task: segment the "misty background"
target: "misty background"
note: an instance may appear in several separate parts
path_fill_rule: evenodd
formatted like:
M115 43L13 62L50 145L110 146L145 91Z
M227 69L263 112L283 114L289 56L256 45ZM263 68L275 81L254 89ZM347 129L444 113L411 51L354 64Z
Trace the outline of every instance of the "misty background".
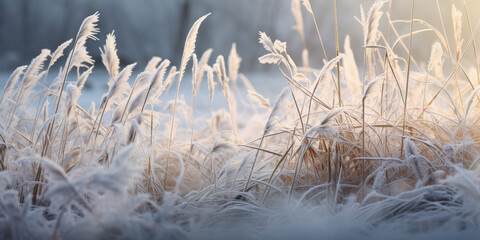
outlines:
M99 10L100 16L99 27L101 32L97 35L100 41L87 41L88 50L95 60L97 64L101 64L99 47L103 45L107 34L115 30L118 52L122 66L137 61L141 67L154 55L169 59L177 66L181 56L186 35L195 20L207 13L212 13L200 27L196 51L200 53L209 48L214 48L213 56L222 55L227 56L233 43L237 43L237 50L242 60L241 72L265 70L269 66L263 66L256 60L265 52L258 42L258 31L264 31L272 38L287 42L288 51L294 59L300 61L302 45L299 35L292 27L295 23L290 10L291 0L189 0L81 0L77 1L63 0L0 0L0 71L11 71L17 66L27 64L44 48L55 50L57 46L70 38L74 38L81 23L85 17ZM360 4L367 12L374 0L337 0L340 44L343 52L343 41L349 33L358 62L362 61L363 39L360 24L353 18L360 15ZM329 59L335 55L334 15L333 0L311 0ZM320 46L312 20L307 11L302 7L306 38L312 66L319 67L322 55ZM420 18L429 22L441 30L439 14L434 0L417 1L414 18ZM413 50L415 56L428 59L431 44L435 37L433 31L415 36ZM452 31L451 16L451 4L455 3L458 9L465 12L464 1L439 0L447 31ZM401 0L393 0L391 14L393 19L409 19L411 1ZM466 0L474 29L479 18L480 0ZM401 34L408 31L409 24L399 22L396 26ZM464 38L470 37L468 25L464 25ZM380 28L388 27L385 14ZM384 13L390 8L386 3L383 8ZM464 12L464 23L468 21Z

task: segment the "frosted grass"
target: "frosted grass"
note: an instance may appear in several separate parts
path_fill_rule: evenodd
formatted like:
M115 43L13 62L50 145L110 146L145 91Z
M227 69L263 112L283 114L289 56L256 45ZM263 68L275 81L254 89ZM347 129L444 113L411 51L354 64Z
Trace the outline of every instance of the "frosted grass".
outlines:
M414 20L423 30L402 33L394 40L388 42L378 26L388 23L390 32L396 32L395 23L411 24L411 20L391 22L385 18L390 10L385 1L376 1L366 18L362 7L358 20L365 31L364 62L356 63L348 40L341 54L322 63L309 63L307 55L319 53L303 49L301 63L293 61L287 44L260 31L259 42L264 48L258 64L273 64L279 72L248 75L238 71L242 51L233 44L229 56L212 56L208 62L197 59L204 54L194 52L195 38L207 24L200 26L207 14L193 25L181 66L167 66L168 61L154 56L148 67L129 64L123 75L118 62L114 33L108 35L103 62L109 71L93 69L83 89L74 84L82 74L91 71L92 60L84 46L85 41L105 39L95 27L98 13L88 17L81 26L75 47L65 49L69 54L54 57L57 63L65 61L65 70L50 73L45 85L38 85L50 69L33 60L27 77L8 87L9 94L0 102L0 238L7 239L253 239L319 239L426 239L470 238L479 235L480 197L478 106L478 81L472 81L478 70L464 54L476 44L473 37L462 39L459 31L462 13L453 7L457 21L455 43L447 44L446 37L425 22ZM403 42L427 31L436 31L440 43L428 43L435 48L430 59L416 59ZM298 23L299 7L303 6L315 20L316 11L308 1L293 0L292 8ZM412 58L412 68L406 64L405 54ZM152 98L145 92L147 86L153 86ZM200 83L197 96L191 85ZM421 62L432 63L432 67L422 68ZM302 36L301 24L297 23L296 31ZM138 85L133 82L137 76L143 76ZM433 62L432 57L451 60ZM128 73L135 67L132 76L127 80ZM11 74L1 74L4 80ZM445 76L440 69L449 71Z

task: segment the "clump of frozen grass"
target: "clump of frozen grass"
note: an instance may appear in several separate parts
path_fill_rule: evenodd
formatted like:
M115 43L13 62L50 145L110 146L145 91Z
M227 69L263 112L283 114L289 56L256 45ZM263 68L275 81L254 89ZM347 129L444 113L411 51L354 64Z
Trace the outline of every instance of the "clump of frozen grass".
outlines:
M478 128L478 84L472 83L465 53L474 43L473 38L465 42L462 38L462 13L452 7L454 47L448 46L446 30L443 37L433 26L412 18L406 22L437 32L438 41L433 44L426 71L401 63L415 57L402 41L424 31L400 33L393 22L384 21L381 9L385 1L375 1L366 18L362 10L361 22L364 32L365 59L363 63L369 79L362 85L349 36L345 38L344 52L329 60L324 50L322 64L315 63L310 66L306 43L302 52L293 54L303 57L302 65L294 62L284 41L270 39L266 33L260 32L259 41L267 52L259 58L260 63L277 65L287 85L272 104L252 87L247 78L239 72L242 59L234 43L228 57L213 56L211 48L201 54L195 53L195 41L206 15L195 22L187 37L180 66L170 66L170 60L154 56L136 77L132 87L128 81L136 64L130 64L121 70L114 33L108 34L101 52L103 62L109 74L108 88L97 109L94 103L88 111L76 104L93 69L93 61L84 43L88 39L97 40L99 14L95 13L84 20L75 39L66 41L52 54L46 49L27 66L18 67L7 81L0 103L0 238L11 239L34 238L167 238L172 239L224 237L271 237L279 230L288 238L287 230L295 232L295 237L324 236L371 239L372 234L396 233L400 237L418 238L460 231L467 236L477 231L480 214ZM221 109L212 109L209 117L198 118L195 114L195 98L206 81L209 100L221 103ZM305 43L301 7L305 7L315 24L315 10L309 1L292 0L292 10L300 37ZM192 101L190 105L177 95L190 59L192 59ZM73 40L72 48L52 85L46 86L40 81L60 59ZM242 83L249 91L250 102L241 101L244 112L237 112L238 88ZM160 101L160 96L178 81L175 100ZM399 38L388 41L379 28L385 24ZM38 99L39 104L32 115L28 99ZM450 65L442 60L443 55L451 57ZM318 39L323 48L322 37L317 30ZM106 113L111 115L110 121L103 120ZM78 71L76 77L68 74L73 70ZM452 71L445 78L444 70Z

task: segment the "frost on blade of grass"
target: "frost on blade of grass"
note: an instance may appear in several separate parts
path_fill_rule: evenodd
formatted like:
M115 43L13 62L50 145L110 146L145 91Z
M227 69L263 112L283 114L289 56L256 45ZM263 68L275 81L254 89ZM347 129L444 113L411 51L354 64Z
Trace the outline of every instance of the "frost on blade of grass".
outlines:
M329 60L323 52L311 51L304 45L301 52L292 52L286 42L270 38L267 33L260 32L258 41L266 51L258 57L260 64L273 64L282 75L274 84L286 85L273 104L241 73L242 50L233 44L228 56L215 56L211 48L200 54L195 51L196 37L202 33L200 26L208 14L195 21L186 39L180 65L172 66L170 60L154 56L137 74L133 71L136 64L128 64L121 70L113 31L105 37L105 45L100 50L103 64L110 75L103 80L110 88L98 103L85 110L77 104L95 66L86 46L86 39L97 39L99 14L95 13L84 20L76 37L61 44L53 54L45 48L29 65L16 68L7 80L0 102L0 239L38 239L117 238L134 239L243 238L296 238L309 237L373 239L377 236L395 236L400 239L460 235L466 237L478 232L480 219L479 128L479 87L472 76L480 69L471 68L469 51L476 49L474 36L464 42L462 11L452 7L453 31L442 33L416 15L406 21L390 20L392 9L381 11L385 1L375 1L366 17L361 7L360 26L363 30L362 49L352 49L354 38L345 37L344 52ZM415 59L416 53L410 54L412 65L409 71L405 54L409 52L404 40L431 30L440 38L431 43L415 42L417 48L432 49L429 59ZM293 0L291 5L300 39L305 42L302 8L315 20L316 6L309 1ZM192 88L190 104L179 93L181 80L190 77ZM49 70L63 63L50 87L44 83ZM196 100L203 97L211 103L202 115L195 108ZM411 32L397 26L411 21L420 29ZM354 52L364 53L363 68L358 68ZM176 84L176 99L168 99L165 94ZM309 62L310 55L322 58L322 62ZM73 47L66 58L60 58L69 46ZM380 31L388 27L389 38ZM248 96L241 96L242 89L248 89ZM322 37L317 30L319 44L323 46ZM358 69L365 69L362 79ZM455 39L449 46L447 39Z

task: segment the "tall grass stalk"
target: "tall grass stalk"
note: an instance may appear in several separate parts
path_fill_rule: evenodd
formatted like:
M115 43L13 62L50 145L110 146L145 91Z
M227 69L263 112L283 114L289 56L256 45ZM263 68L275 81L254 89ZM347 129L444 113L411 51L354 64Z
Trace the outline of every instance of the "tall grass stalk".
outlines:
M408 96L409 85L410 75L410 71L412 54L411 51L413 36L412 34L413 30L413 22L414 8L415 0L412 0L411 5L411 10L410 27L409 48L408 54L407 73L405 91L405 99L403 113L403 115L402 136L405 136L405 132L407 121L407 116ZM403 143L404 141L402 139L401 144L401 157L403 157Z
M335 33L336 51L336 55L338 58L339 54L339 44L338 31L337 12L337 0L334 0L334 9L335 27ZM340 62L337 62L337 84L338 98L338 102L340 108L343 104L342 103L341 93L340 74Z
M325 60L328 60L327 53L326 53L322 38L320 32L315 16L309 0L303 0L303 3L305 7L310 14L314 23L314 24L318 38L319 39L322 50L324 57Z
M171 149L173 133L175 121L176 106L180 89L180 84L182 80L186 66L191 57L194 52L195 48L195 44L199 28L201 24L210 14L207 14L198 19L194 24L187 35L184 48L184 52L183 52L180 66L179 71L179 75L176 93L172 113L170 127L168 145L166 161L165 170L164 180L163 185L164 189L167 189L167 179Z

